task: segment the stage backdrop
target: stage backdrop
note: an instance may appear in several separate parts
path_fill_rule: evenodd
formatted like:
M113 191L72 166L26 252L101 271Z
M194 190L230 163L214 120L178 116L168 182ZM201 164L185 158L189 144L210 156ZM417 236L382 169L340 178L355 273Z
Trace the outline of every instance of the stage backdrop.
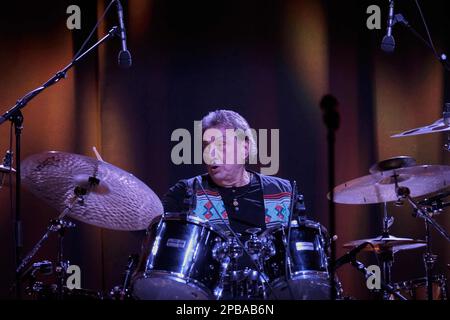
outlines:
M400 26L395 27L396 51L388 56L379 49L387 17L387 1L376 1L382 9L382 30L367 30L367 9L374 1L178 1L124 0L128 45L133 57L133 66L125 71L116 66L120 43L117 38L107 43L68 73L66 78L32 101L24 111L23 158L42 151L55 150L94 156L91 147L95 145L105 160L137 176L161 196L178 180L203 172L202 165L173 165L170 156L172 147L171 134L176 128L186 128L193 133L193 121L198 120L209 111L220 108L232 109L242 114L254 129L280 129L280 169L277 176L296 180L305 196L309 217L327 226L327 174L325 130L318 104L324 94L333 93L340 102L341 125L337 135L336 184L367 174L370 166L379 160L400 155L414 156L420 164L450 164L450 158L442 148L445 136L441 134L393 140L390 135L411 128L428 124L439 118L448 95L447 74L426 47ZM101 15L108 2L63 0L8 4L9 8L1 11L0 28L2 48L0 52L0 110L5 112L22 95L41 84L69 62ZM121 282L128 254L139 253L144 232L124 232L105 230L77 222L77 228L67 233L65 253L72 263L81 266L83 288L107 291ZM341 245L352 240L380 235L382 209L380 205L360 206L337 205L338 256L346 252ZM14 272L13 213L10 209L10 185L7 178L0 192L0 297L8 298ZM30 249L46 228L48 221L59 213L23 189L23 209L24 253ZM444 1L422 4L437 47L445 51L449 44L447 6ZM413 217L409 208L388 205L389 213L396 218L391 233L401 237L424 238L423 222ZM423 276L422 250L396 253L393 278L398 281ZM355 298L370 298L361 276L349 266L344 266L338 271L346 294ZM436 270L445 273L445 264L450 262L449 246L433 231L434 251L440 255ZM403 2L396 7L423 34L423 27L413 2ZM81 9L81 30L70 30L66 27L67 7L76 3ZM99 39L118 21L113 7L93 38ZM53 236L37 255L36 259L55 259L56 242ZM10 124L5 122L0 128L0 153L9 149ZM449 230L450 226L447 212L436 219ZM360 260L375 263L373 256L363 253Z

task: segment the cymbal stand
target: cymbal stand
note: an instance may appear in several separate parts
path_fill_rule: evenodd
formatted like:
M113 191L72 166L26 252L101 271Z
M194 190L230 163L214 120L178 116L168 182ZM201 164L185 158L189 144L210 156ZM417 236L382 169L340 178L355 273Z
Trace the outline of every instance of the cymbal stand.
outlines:
M391 271L394 260L394 255L393 251L390 247L389 249L384 249L377 253L378 256L381 263L382 271L382 277L384 282L387 286L391 286ZM393 223L393 217L388 216L387 208L387 204L388 203L384 202L383 209L382 234L382 238L389 238L390 234L389 233L389 229ZM391 292L383 288L382 294L383 300L389 300L390 298ZM394 174L393 178L397 181L397 176L398 175Z
M426 209L424 209L417 204L411 197L409 188L405 187L397 187L397 195L403 199L407 200L413 208L415 217L419 217L424 219L430 225L443 237L450 243L450 236L446 230L433 219L432 220L432 215L429 214Z
M40 249L49 237L51 233L56 232L58 233L58 243L57 262L56 271L58 283L57 286L57 291L58 299L62 299L63 293L63 289L65 278L66 270L67 272L68 262L64 261L63 248L63 242L66 229L75 227L75 224L69 221L65 221L64 218L71 209L73 205L68 205L58 218L51 220L44 235L40 239L31 250L24 258L16 270L16 275L21 278L23 270Z
M389 249L384 249L381 251L377 253L382 264L382 268L383 280L386 285L391 285L391 271L394 260L394 255L393 251L390 247ZM390 294L387 290L383 289L383 300L389 300Z
M429 223L425 220L426 244L426 252L423 256L426 275L427 291L427 298L429 301L433 300L433 292L432 279L433 275L432 270L434 266L435 261L437 260L437 256L432 253L431 243L431 239Z
M111 290L110 294L113 300L120 300L122 301L130 298L130 285L133 274L139 261L139 256L136 254L132 254L128 257L128 261L127 263L122 286L116 286Z
M57 264L56 270L57 278L57 295L58 299L63 299L63 290L68 263L68 261L64 261L63 242L66 229L75 227L75 224L69 221L63 220L66 216L73 208L75 204L83 204L88 193L91 188L99 184L100 181L96 178L94 172L94 176L89 177L89 184L87 188L79 186L75 187L73 196L64 210L56 219L52 219L45 233L26 256L22 260L18 267L16 269L16 277L20 279L22 275L23 270L40 249L49 237L51 233L58 232L58 241Z
M430 226L433 226L438 233L442 236L450 243L450 237L446 230L433 219L432 218L432 213L430 213L425 209L424 209L417 203L411 197L409 188L396 186L396 192L399 198L407 200L412 207L414 212L413 217L419 217L425 220L426 241L427 249L426 253L424 255L424 261L426 273L427 285L427 294L428 300L433 300L432 285L432 269L436 260L437 260L437 255L434 255L431 250L431 243Z

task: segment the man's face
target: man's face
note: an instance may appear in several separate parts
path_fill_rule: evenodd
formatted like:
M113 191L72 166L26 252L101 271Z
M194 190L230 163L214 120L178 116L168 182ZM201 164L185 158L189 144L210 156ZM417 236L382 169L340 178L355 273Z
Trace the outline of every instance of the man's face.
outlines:
M249 141L243 136L241 136L235 133L234 129L218 128L212 128L204 131L203 139L203 153L209 175L218 185L225 185L229 182L233 182L242 175L242 170L249 151Z

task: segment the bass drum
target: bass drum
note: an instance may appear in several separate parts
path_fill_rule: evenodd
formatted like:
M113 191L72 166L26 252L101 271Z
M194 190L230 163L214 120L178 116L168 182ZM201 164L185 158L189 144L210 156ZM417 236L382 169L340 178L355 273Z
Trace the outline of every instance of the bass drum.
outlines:
M419 278L413 280L397 283L393 285L401 294L409 300L428 300L427 287L427 278ZM443 275L435 275L432 279L432 292L433 300L448 300L447 282L447 278ZM391 299L395 299L392 296Z
M167 213L162 217L152 222L148 229L137 270L133 278L131 292L134 299L155 300L204 300L215 299L214 291L219 283L220 277L219 272L221 264L213 258L212 251L215 243L223 239L220 234L196 217L188 217L184 214L174 213Z
M269 229L263 234L274 243L275 249L275 255L265 261L264 265L265 271L274 292L268 294L270 299L289 300L327 300L331 298L330 275L328 269L328 258L329 242L326 229L318 223L308 220L299 223L294 219L291 224L291 232L289 245L291 260L290 266L287 269L285 265L286 258L287 228L280 226ZM341 298L341 286L337 278L336 281L336 297Z

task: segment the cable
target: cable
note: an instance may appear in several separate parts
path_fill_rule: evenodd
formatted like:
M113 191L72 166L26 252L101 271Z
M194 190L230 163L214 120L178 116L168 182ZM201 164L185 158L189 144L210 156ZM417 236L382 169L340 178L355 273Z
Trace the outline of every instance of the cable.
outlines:
M82 52L89 41L92 37L94 33L97 29L99 25L104 19L111 6L116 2L116 0L112 0L105 9L102 15L99 19L96 24L93 28L88 36L80 48L74 56L71 62L72 63L75 61Z
M239 245L250 259L250 260L258 273L263 279L273 295L274 295L275 300L279 300L274 290L273 289L264 273L262 272L262 268L257 261L253 260L252 257L243 244L237 235L231 227L225 220L219 212L212 201L211 201L202 184L200 180L198 183L202 191L205 195L208 201L211 203L212 207L221 220L222 222L228 230L237 241ZM197 177L194 179L197 180Z
M420 14L422 21L424 25L431 48L436 56L437 57L440 59L438 54L435 48L430 32L426 21L424 16L420 5L418 1L419 0L415 0L416 5Z

